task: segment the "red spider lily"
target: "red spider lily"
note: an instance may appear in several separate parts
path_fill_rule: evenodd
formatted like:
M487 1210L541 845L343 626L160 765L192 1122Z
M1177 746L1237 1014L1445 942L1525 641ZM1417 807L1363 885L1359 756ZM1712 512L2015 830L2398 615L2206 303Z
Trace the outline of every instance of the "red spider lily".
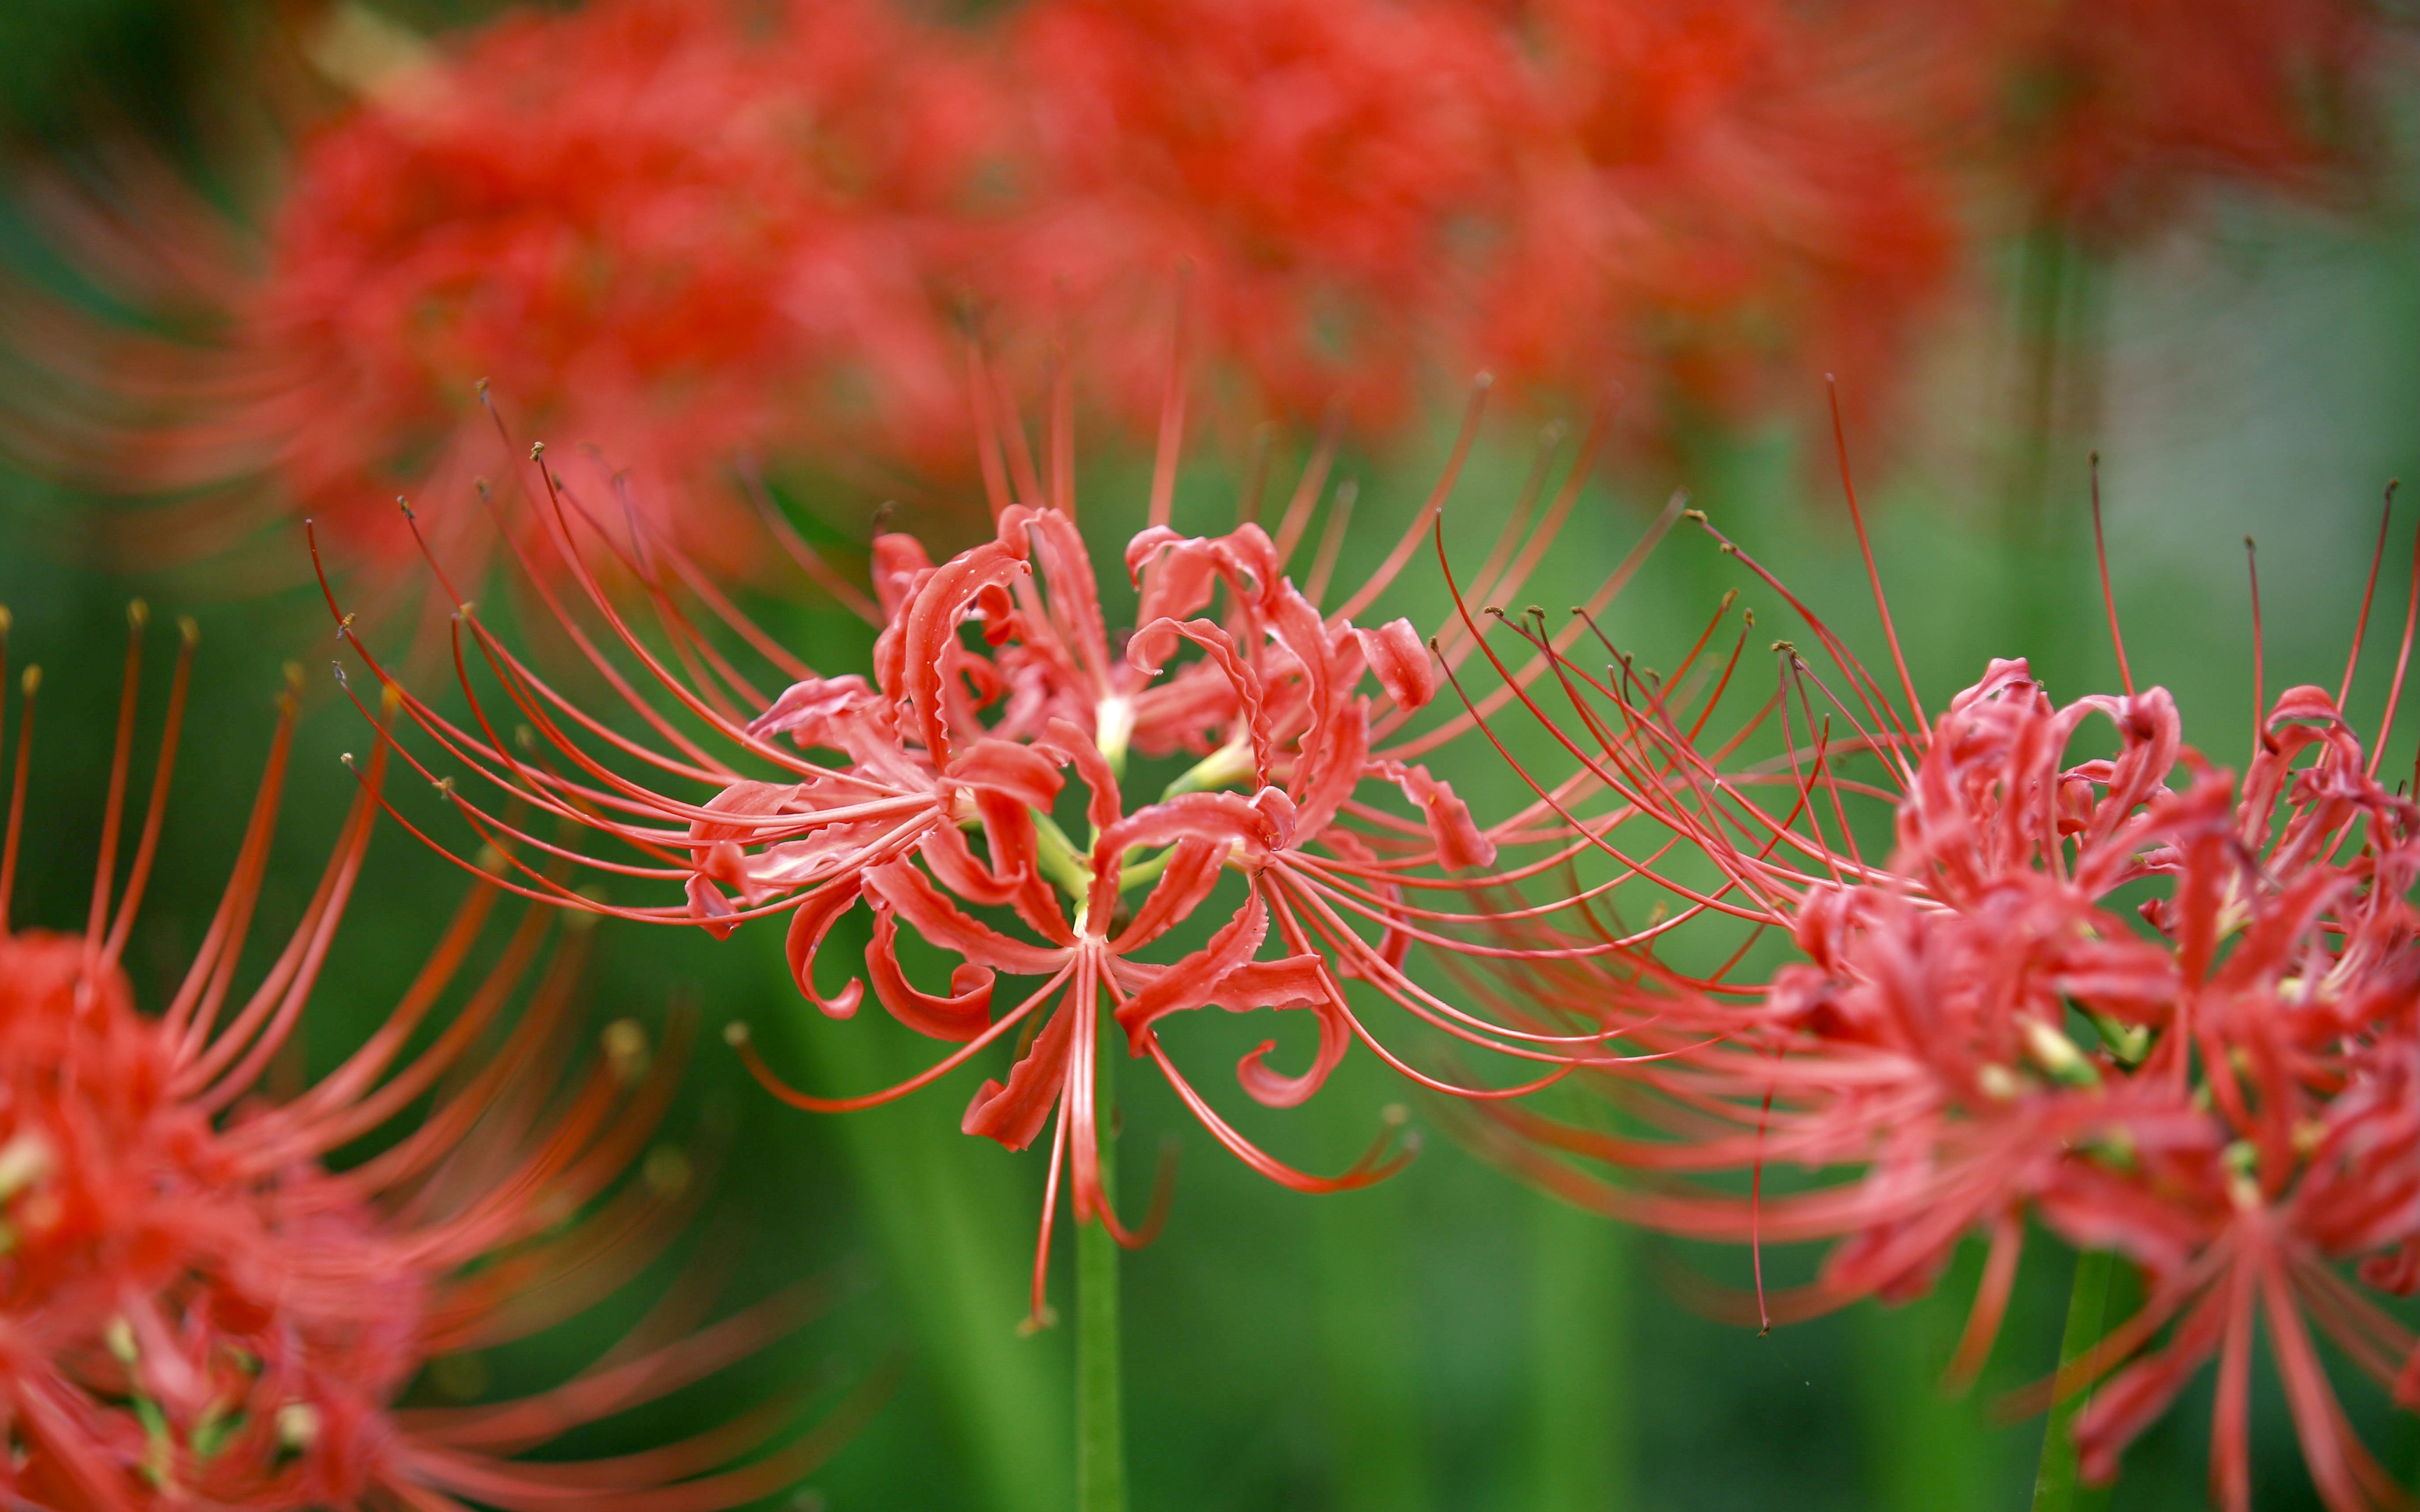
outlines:
M1925 134L1872 100L1876 79L1830 67L1845 51L1783 7L1577 0L1519 8L1450 4L1047 0L1018 17L1013 38L1038 124L1033 203L1017 242L977 275L1027 329L1066 313L1110 402L1156 392L1171 278L1184 268L1194 346L1258 401L1300 416L1344 398L1366 422L1400 415L1423 356L1483 361L1510 378L1591 393L1618 380L1735 407L1759 398L1756 379L1819 349L1832 366L1874 370L1896 355L1911 318L1943 287L1958 249L1951 182L1928 169Z
M1877 0L1857 8L1855 25L1893 39L1904 71L1930 96L1919 106L1952 141L2013 180L2022 214L2069 226L2098 241L2141 236L2172 222L2197 186L2232 179L2310 197L2337 193L2378 144L2374 73L2386 51L2386 14L2362 0L2225 0L2211 5L2149 0L1981 8L1923 0Z
M1962 1238L1987 1235L1991 1253L1952 1379L1971 1378L1992 1345L2014 1278L2026 1219L2139 1266L2149 1300L2039 1397L2101 1385L2073 1426L2085 1474L2099 1481L2208 1359L2219 1358L2212 1496L2229 1509L2249 1506L2248 1373L2256 1328L2265 1325L2314 1482L2336 1512L2411 1504L2355 1439L2314 1350L2314 1325L2408 1409L2420 1407L2420 1342L2359 1286L2410 1292L2420 1229L2420 807L2377 776L2396 699L2367 751L2341 712L2345 692L2295 687L2271 704L2242 781L2184 745L2177 706L2162 688L2125 691L2054 706L2023 661L2001 661L1929 719L1893 647L1898 698L1792 597L1830 669L1823 671L1780 641L1776 692L1735 729L1707 730L1737 664L1656 680L1620 653L1602 677L1560 656L1554 666L1572 720L1519 695L1612 800L1609 815L1558 802L1627 877L1668 891L1683 918L1735 918L1749 936L1715 971L1689 972L1663 959L1565 956L1520 965L1518 988L1601 1023L1610 1002L1650 1015L1632 1040L1672 1056L1624 1068L1615 1099L1650 1132L1612 1134L1505 1108L1468 1123L1508 1163L1578 1200L1683 1234L1751 1242L1836 1241L1818 1282L1779 1310L1815 1312L1868 1295L1900 1301L1930 1288ZM1761 1176L1773 1162L1854 1176L1769 1196ZM1890 843L1868 848L1853 812L1879 799L1895 816ZM1769 974L1742 967L1769 931L1792 948ZM2106 721L2116 752L2077 761L2070 748ZM1749 1176L1745 1198L1696 1183L1716 1172ZM1641 1178L1598 1180L1556 1157L1575 1156ZM1749 762L1737 754L1761 733L1777 734L1778 754ZM1623 832L1670 837L1644 859ZM2395 687L2412 650L2408 616Z
M1033 127L1032 206L1014 241L977 275L1020 330L1047 330L1063 310L1083 352L1081 368L1114 406L1158 393L1173 280L1186 275L1189 348L1265 406L1313 417L1342 398L1366 422L1401 418L1421 359L1457 350L1466 316L1469 250L1506 212L1505 131L1519 87L1512 38L1482 8L1427 0L1041 0L1016 15L1008 37Z
M455 500L482 473L504 471L478 385L519 423L566 444L611 441L655 531L718 559L736 559L747 527L727 488L735 453L778 452L828 426L910 457L964 447L954 346L928 273L970 202L994 113L986 76L947 40L875 0L779 6L770 17L719 0L607 0L566 14L514 14L436 59L409 65L306 142L249 275L225 237L170 223L176 203L162 185L138 186L131 208L64 206L71 241L103 283L149 277L216 315L206 345L132 336L98 341L88 321L31 306L14 312L23 347L97 394L105 416L35 413L31 454L122 493L240 492L255 501L230 524L224 497L169 517L198 531L148 532L153 552L209 550L285 513L313 515L352 561L413 560L390 502L399 492ZM475 564L489 524L464 513L459 532L436 544L459 569ZM153 305L168 294L136 285L118 297Z
M1236 1068L1244 1093L1268 1107L1311 1097L1356 1040L1424 1088L1490 1100L1520 1093L1425 1074L1381 1043L1342 986L1354 978L1440 1036L1544 1067L1538 1086L1594 1055L1595 1035L1512 1028L1477 1017L1420 984L1405 964L1411 945L1485 952L1469 912L1424 903L1476 899L1569 856L1577 844L1540 804L1487 826L1417 758L1473 726L1464 717L1410 731L1437 685L1428 645L1407 621L1355 625L1410 559L1450 488L1479 418L1476 400L1447 471L1412 528L1363 586L1323 610L1351 495L1340 489L1305 584L1286 575L1324 494L1328 456L1316 455L1274 536L1249 521L1223 536L1187 537L1167 525L1178 442L1173 396L1146 528L1125 553L1138 628L1115 637L1073 514L1070 390L1054 402L1047 486L1012 428L1005 442L982 417L995 536L936 565L910 536L885 533L876 543L873 675L810 673L746 621L731 624L797 680L776 698L752 688L663 591L655 599L665 640L651 647L588 577L593 609L665 698L651 701L593 638L575 633L651 736L626 736L542 681L466 608L456 641L470 725L399 693L413 722L473 776L540 813L626 844L635 860L582 857L608 873L685 887L685 903L613 906L517 861L520 890L566 905L726 933L747 920L787 911L789 960L801 992L831 1018L854 1015L867 991L901 1024L958 1047L902 1085L854 1097L812 1096L783 1085L741 1035L736 1041L760 1081L799 1107L841 1112L902 1097L1014 1037L1015 1068L976 1093L961 1127L1020 1149L1051 1130L1052 1166L1034 1274L1034 1319L1043 1318L1047 1239L1064 1167L1078 1222L1097 1218L1125 1243L1142 1243L1157 1217L1129 1226L1112 1211L1100 1182L1099 1037L1112 1019L1134 1057L1149 1057L1212 1135L1254 1169L1298 1191L1359 1187L1395 1169L1385 1139L1339 1177L1311 1176L1275 1159L1233 1128L1174 1064L1159 1030L1170 1016L1212 1006L1309 1013L1318 1047L1301 1072L1272 1069L1265 1042ZM1487 574L1509 592L1527 578L1576 499L1595 437L1526 541L1538 487L1507 522ZM445 777L440 790L484 841L509 856L578 854L508 823ZM584 576L583 537L613 541L540 452L540 480L562 525L554 546ZM827 939L861 903L872 914L863 974L828 991ZM957 958L946 994L917 987L896 949L903 931ZM483 661L525 730L519 743L500 740L468 670ZM1206 944L1169 958L1169 933L1221 895L1233 900ZM1189 763L1150 802L1128 802L1129 758ZM1080 843L1058 817L1070 777L1082 795ZM1544 853L1516 867L1497 859L1516 844ZM1450 663L1472 649L1450 632L1440 644ZM674 560L660 580L700 580Z
M155 856L194 638L188 623L147 816L120 896L113 898L139 666L137 622L89 917L81 933L8 930L37 675L27 674L0 898L0 1404L11 1448L0 1478L9 1504L96 1512L155 1508L458 1507L670 1509L731 1507L780 1489L829 1456L880 1395L868 1389L799 1438L741 1465L782 1433L797 1404L778 1401L700 1436L610 1460L522 1462L513 1458L575 1427L658 1398L753 1351L813 1313L813 1288L800 1288L691 1333L704 1294L679 1290L613 1350L561 1386L519 1400L444 1408L401 1404L430 1361L506 1344L564 1320L622 1287L659 1255L698 1192L676 1150L649 1147L678 1075L678 1039L649 1065L644 1032L623 1020L584 1076L559 1087L557 1068L577 1057L578 939L546 959L548 914L532 910L486 972L464 972L498 897L493 885L473 887L380 1028L317 1083L281 1100L260 1083L294 1039L365 862L380 755L290 938L248 996L235 983L264 882L296 707L288 696L229 885L164 1013L144 1014L119 964ZM328 1155L389 1128L426 1099L427 1113L367 1159L337 1170ZM470 989L458 1014L414 1045L458 978Z
M1536 43L1512 142L1519 201L1482 300L1484 358L1509 375L1584 389L1620 376L1694 403L1733 409L1771 397L1758 384L1820 352L1825 367L1871 374L1870 393L1892 367L1916 318L1943 290L1959 255L1955 184L1933 165L1925 132L1912 129L1886 69L1862 66L1838 26L1811 24L1786 5L1716 0L1651 6L1621 0L1545 0L1528 8Z

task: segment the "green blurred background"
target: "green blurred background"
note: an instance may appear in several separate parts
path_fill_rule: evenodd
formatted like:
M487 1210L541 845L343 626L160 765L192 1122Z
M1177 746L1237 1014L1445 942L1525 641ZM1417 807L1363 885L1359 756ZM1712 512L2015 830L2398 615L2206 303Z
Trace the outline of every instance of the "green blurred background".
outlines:
M1935 1388L1971 1290L1975 1254L1933 1298L1892 1312L1869 1306L1761 1337L1680 1305L1664 1279L1683 1265L1740 1285L1746 1257L1643 1239L1531 1194L1443 1138L1377 1190L1314 1199L1269 1186L1218 1151L1153 1077L1123 1080L1126 1190L1139 1191L1163 1132L1186 1145L1174 1213L1162 1239L1125 1265L1128 1425L1138 1507L1337 1509L1341 1512L2016 1508L2025 1504L2040 1424L1998 1420L1992 1399L2048 1369L2071 1260L2048 1241L2030 1248L2009 1326L1980 1389L1953 1402ZM2137 677L2178 692L2192 739L2222 762L2242 759L2252 719L2242 536L2259 537L2271 687L2336 677L2387 477L2420 471L2420 239L2407 151L2381 204L2358 221L2250 204L2221 204L2194 229L2093 269L2062 309L2055 426L2021 398L2040 356L2014 250L2002 309L1979 311L1932 343L1892 435L1853 437L1900 629L1928 699L1965 685L1993 655L2027 655L2057 697L2115 684L2088 546L2083 451L2102 449L2112 569ZM1045 1511L1069 1499L1068 1330L1017 1336L1042 1165L954 1132L976 1069L898 1105L840 1120L788 1113L754 1091L710 1033L693 1072L684 1126L730 1132L709 1227L745 1253L738 1290L827 1271L844 1294L831 1315L758 1363L636 1422L590 1429L582 1447L640 1443L785 1381L845 1383L905 1348L908 1383L867 1429L783 1506ZM130 960L147 988L171 979L214 904L269 736L281 662L306 669L307 710L260 939L295 918L352 787L334 757L365 736L327 673L334 644L314 591L231 602L203 575L136 583L98 568L89 509L0 462L0 596L15 613L12 654L47 667L18 921L72 926L88 887L128 596L198 617L205 636L163 864ZM1530 598L1552 607L1582 598L1675 483L1869 651L1873 618L1820 435L1700 432L1666 463L1604 469ZM246 10L172 0L14 0L0 8L0 87L16 141L72 145L99 108L177 140ZM588 980L597 1021L693 999L711 1024L746 1017L776 1063L823 1089L876 1086L923 1063L919 1041L885 1022L809 1023L768 929L733 942L606 926ZM309 1025L313 1062L330 1063L389 1003L458 894L453 872L389 827ZM1677 534L1608 618L1643 646L1686 640L1724 587L1749 585L1700 538ZM1311 1108L1251 1121L1283 1157L1327 1168L1350 1157L1400 1090L1360 1054ZM2204 1504L2207 1383L2133 1450L2113 1504L2129 1512ZM1446 437L1348 457L1365 503L1347 552L1374 562L1423 494ZM1531 440L1512 422L1494 426L1448 520L1474 560L1524 468ZM1141 463L1094 448L1082 479L1086 528L1104 561L1141 517ZM489 1365L501 1388L595 1353L641 1306L634 1296ZM2272 1381L2256 1406L2257 1491L2263 1508L2316 1507ZM864 632L840 615L771 598L752 607L820 666L848 666ZM1233 510L1241 458L1201 455L1179 490L1178 523L1213 529ZM2405 1485L2420 1483L2420 1430L2352 1384L2354 1415ZM1213 1084L1261 1026L1202 1022L1170 1031L1177 1056ZM1511 779L1469 759L1449 773L1484 815L1518 800ZM1434 623L1443 605L1434 567L1417 565L1388 610ZM2412 528L2396 525L2380 593L2397 621ZM2374 721L2389 653L2374 644L2356 710ZM160 635L145 740L157 721L168 638ZM870 501L812 501L844 526Z

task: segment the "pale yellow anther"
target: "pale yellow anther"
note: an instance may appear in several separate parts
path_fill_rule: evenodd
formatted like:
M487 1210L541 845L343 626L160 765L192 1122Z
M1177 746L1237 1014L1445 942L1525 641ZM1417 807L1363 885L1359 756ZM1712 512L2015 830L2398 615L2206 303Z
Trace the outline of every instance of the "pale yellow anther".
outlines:
M2228 1171L2228 1189L2230 1197L2241 1209L2259 1206L2260 1191L2257 1176L2258 1165L2258 1150L2250 1141L2239 1140L2227 1146L2223 1153L2223 1161Z
M2024 1090L2023 1079L2008 1067L1995 1063L1985 1063L1977 1073L1977 1084L1985 1095L1996 1101L2008 1102L2016 1100Z
M2059 1081L2077 1086L2099 1085L2098 1073L2075 1044L2061 1032L2037 1018L2024 1017L2018 1021L2028 1055L2048 1074Z
M291 1452L300 1452L308 1448L319 1435L321 1420L318 1409L311 1404L300 1401L284 1404L275 1412L275 1428L280 1446Z
M648 1041L645 1031L635 1020L627 1017L613 1021L602 1032L601 1041L612 1072L617 1080L627 1085L636 1082L645 1072L648 1060Z
M28 1132L19 1134L0 1148L0 1201L5 1201L43 1178L52 1169L54 1156L50 1145L38 1134Z

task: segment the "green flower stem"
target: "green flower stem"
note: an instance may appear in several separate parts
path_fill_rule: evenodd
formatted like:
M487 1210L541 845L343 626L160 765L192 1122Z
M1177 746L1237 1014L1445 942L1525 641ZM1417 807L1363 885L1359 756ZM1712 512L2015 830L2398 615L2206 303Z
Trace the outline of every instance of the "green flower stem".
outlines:
M975 1504L996 1512L1064 1512L1069 1495L1068 1468L1061 1448L1067 1433L1067 1375L1063 1356L1016 1335L1032 1243L1029 1211L1001 1175L1007 1154L959 1134L932 1105L947 1094L932 1089L918 1098L828 1120L851 1169L852 1183L915 1341L917 1361L945 1412L946 1438L965 1454ZM833 1026L807 1009L795 1039L822 1086L861 1089L894 1083L926 1064L923 1053L858 1023ZM767 991L775 1001L797 1004L797 990L778 949L765 959ZM863 950L867 926L862 912L834 931L835 951ZM778 931L760 938L777 945Z
M1969 1245L1931 1294L1888 1310L1871 1302L1854 1310L1851 1319L1866 1464L1866 1504L1875 1512L1918 1512L2002 1504L2022 1470L2001 1452L2017 1446L1993 1437L1982 1407L1989 1392L1972 1387L1955 1395L1945 1386L1942 1369L1955 1350L1980 1270L1978 1247Z
M1626 1512L1640 1505L1634 1482L1636 1448L1631 1316L1632 1234L1623 1226L1542 1194L1529 1194L1532 1253L1530 1285L1531 1381L1528 1506L1539 1512Z
M2092 1394L2088 1388L2054 1403L2047 1416L2042 1451L2032 1505L2033 1512L2096 1512L2109 1504L2109 1489L2085 1487L2081 1482L2077 1453L2071 1430L2073 1420L2088 1406ZM2105 1334L2110 1294L2117 1267L2116 1256L2105 1252L2089 1252L2078 1257L2059 1355L2062 1371L2099 1343Z
M1324 1358L1327 1443L1331 1445L1330 1482L1323 1505L1334 1512L1426 1512L1435 1505L1427 1461L1435 1442L1424 1427L1419 1351L1422 1320L1407 1259L1414 1252L1400 1178L1365 1190L1319 1196L1307 1203L1312 1239L1321 1353ZM1329 1086L1340 1090L1338 1101L1318 1108L1342 1143L1367 1139L1366 1103L1357 1106L1350 1092L1368 1087L1370 1067L1347 1063Z
M1120 1338L1119 1247L1106 1227L1096 1219L1078 1226L1076 1237L1077 1335L1076 1428L1078 1512L1125 1512L1128 1503L1124 1438ZM1112 1061L1106 1055L1097 1059L1096 1091L1105 1119L1113 1104L1109 1094ZM1100 1182L1105 1198L1115 1200L1114 1149L1102 1149Z

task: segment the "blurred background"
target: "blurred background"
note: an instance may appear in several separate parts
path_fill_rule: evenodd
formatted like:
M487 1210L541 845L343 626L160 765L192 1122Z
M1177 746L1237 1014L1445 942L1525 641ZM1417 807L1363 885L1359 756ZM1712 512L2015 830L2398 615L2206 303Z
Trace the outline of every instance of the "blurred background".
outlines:
M1617 402L1616 437L1530 596L1551 607L1585 598L1677 485L1869 654L1880 646L1832 460L1823 375L1839 373L1878 560L1921 689L1936 702L1999 656L2027 656L2058 698L2116 683L2091 551L2086 453L2099 451L2111 575L2137 678L2175 689L2201 748L2238 763L2253 724L2244 536L2258 540L2269 688L2337 677L2392 476L2420 472L2420 171L2408 17L2366 6L2028 6L2025 36L1966 36L1924 4L1682 8L1623 32L1613 7L1461 7L1537 56L1595 157L1339 159L1280 215L1198 163L1228 139L1136 114L1140 96L1246 80L1280 113L1352 38L1196 63L1184 39L1311 26L1297 8L1153 5L1142 39L1111 37L1113 8L997 5L917 15L914 47L854 23L816 41L819 122L917 120L819 162L814 214L749 234L864 238L812 273L735 257L707 304L614 296L413 345L477 292L458 268L397 293L385 275L447 257L510 270L511 235L444 251L426 228L451 212L512 225L520 195L573 199L692 129L738 155L720 171L666 157L671 226L722 225L710 172L755 172L712 111L809 66L630 85L682 91L628 161L539 141L551 95L682 51L535 31L579 18L451 0L337 7L187 0L18 0L0 9L8 198L0 207L0 586L14 652L47 671L18 918L67 926L83 909L129 596L199 619L203 646L162 868L129 964L153 990L204 928L238 839L287 661L310 687L263 937L297 915L352 785L335 758L365 736L327 671L335 645L293 518L313 511L401 655L442 676L392 495L470 517L459 419L482 365L520 435L596 442L777 635L824 670L859 664L871 633L765 545L700 475L760 457L777 506L852 575L876 507L952 548L982 518L956 423L963 332L980 327L1030 413L1054 351L1089 385L1079 424L1084 529L1103 562L1142 522L1157 380L1180 318L1202 371L1176 522L1206 532L1293 477L1329 415L1361 498L1340 581L1383 556L1440 466L1467 374L1485 362L1505 378L1449 519L1449 544L1475 560L1521 484L1542 425ZM1644 1238L1532 1193L1443 1136L1376 1190L1316 1199L1277 1190L1215 1150L1162 1086L1137 1074L1122 1105L1129 1191L1165 1132L1187 1147L1168 1231L1125 1268L1130 1455L1138 1506L1178 1509L2010 1508L2025 1505L2041 1429L1993 1405L2051 1366L2071 1258L2047 1240L2029 1248L2011 1320L1978 1388L1956 1400L1938 1388L1980 1255L1926 1301L1755 1333L1677 1302L1679 1272L1744 1286L1745 1256ZM709 1036L690 1082L690 1122L723 1145L711 1226L758 1284L830 1272L845 1300L796 1342L668 1411L714 1421L717 1393L908 1353L908 1384L786 1507L1049 1509L1069 1500L1068 1331L1017 1335L1041 1165L954 1132L976 1068L897 1106L822 1120L772 1105ZM694 1002L825 1088L873 1087L922 1065L913 1038L887 1022L810 1023L768 929L733 942L605 926L588 979L597 1021ZM457 892L445 864L390 830L314 1013L314 1062L359 1041L438 932ZM1770 600L1699 537L1668 541L1607 618L1640 645L1684 644L1727 587ZM1309 1109L1250 1125L1289 1160L1334 1168L1404 1093L1359 1056ZM2207 1396L2189 1398L2131 1454L2113 1504L2129 1512L2204 1504ZM764 412L627 342L613 365L565 332L583 319L666 322L688 364L779 373ZM1054 124L985 80L1005 56L1129 73L1060 85L1106 113ZM2259 1505L2317 1507L2272 1381L2255 1410ZM489 1363L500 1383L593 1353L636 1301ZM2403 1485L2420 1484L2420 1426L2352 1385L2355 1418ZM1346 255L1357 225L1435 192L1425 248ZM1446 774L1483 815L1518 803L1512 779L1467 755ZM2398 625L2413 541L2410 511L2388 527L2380 614ZM1260 1026L1188 1022L1171 1033L1207 1063L1249 1049ZM812 352L755 339L802 306L868 312L816 327ZM1800 28L1835 43L1788 81L1754 58ZM1466 255L1549 309L1431 279ZM1436 623L1443 588L1420 562L1388 610ZM1049 250L1066 240L1133 257L1142 291ZM1346 113L1286 162L1400 125ZM438 525L441 555L483 582L498 554ZM2354 706L2374 721L2391 656L2373 642ZM1387 55L1423 80L1454 50L1434 38ZM661 1433L661 1414L589 1430L589 1449ZM647 255L681 267L718 255L665 231ZM865 270L947 265L907 297ZM935 252L944 220L997 245ZM514 96L510 60L562 75ZM1328 326L1338 289L1379 307ZM1636 220L1571 210L1601 192ZM570 356L506 368L547 340Z

